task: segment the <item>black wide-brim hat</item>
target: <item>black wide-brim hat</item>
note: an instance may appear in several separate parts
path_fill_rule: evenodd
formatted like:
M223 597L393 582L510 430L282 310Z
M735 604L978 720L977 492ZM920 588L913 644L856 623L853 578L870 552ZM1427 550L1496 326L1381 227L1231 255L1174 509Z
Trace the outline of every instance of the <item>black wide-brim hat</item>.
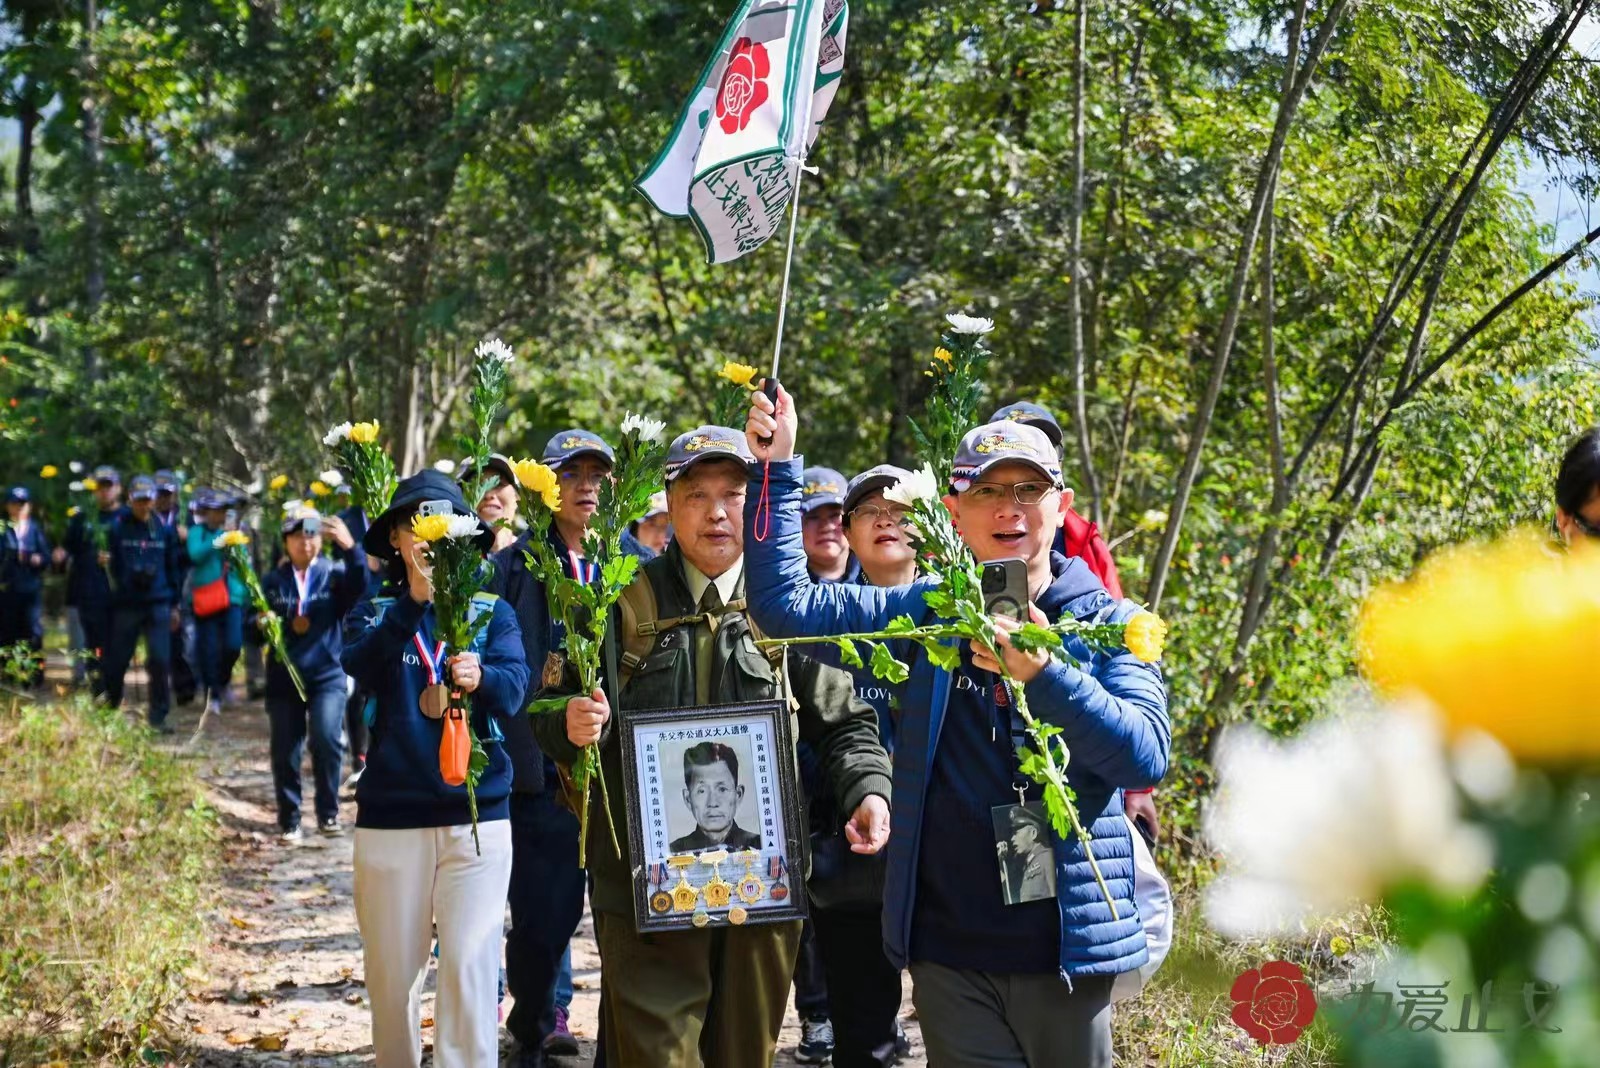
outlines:
M371 524L362 540L363 548L369 555L387 560L396 559L395 549L390 543L390 532L397 523L409 522L421 504L427 501L447 501L456 515L477 517L475 513L467 504L459 488L450 476L436 470L428 469L406 478L398 484L390 506ZM478 533L473 542L483 552L490 551L494 542L494 531L480 521Z

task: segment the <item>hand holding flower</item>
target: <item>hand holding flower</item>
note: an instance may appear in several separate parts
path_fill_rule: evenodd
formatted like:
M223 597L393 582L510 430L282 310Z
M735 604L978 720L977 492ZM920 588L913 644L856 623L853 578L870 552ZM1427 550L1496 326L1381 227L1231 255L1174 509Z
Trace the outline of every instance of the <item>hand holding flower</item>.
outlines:
M609 705L603 690L597 687L589 697L575 696L568 701L566 715L568 739L576 746L580 748L597 743L600 739L604 725L610 714Z
M470 652L464 652L451 657L448 662L451 678L456 686L465 693L474 693L479 687L482 680L482 668L478 655Z
M1005 674L1024 685L1034 680L1050 662L1050 653L1043 649L1024 653L1013 646L1010 635L1023 627L1021 622L1005 617L995 617L999 656L1004 658ZM995 652L977 643L972 643L973 666L978 669L1001 675L1001 666ZM1029 608L1031 621L1042 626L1049 626L1049 619L1030 601Z

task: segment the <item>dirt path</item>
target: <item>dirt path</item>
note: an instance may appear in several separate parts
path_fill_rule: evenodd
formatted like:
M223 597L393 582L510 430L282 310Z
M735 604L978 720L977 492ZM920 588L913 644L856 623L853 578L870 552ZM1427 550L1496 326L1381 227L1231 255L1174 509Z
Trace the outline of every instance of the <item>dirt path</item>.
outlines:
M211 920L212 942L203 964L206 977L193 986L191 999L177 1007L175 1024L189 1036L188 1063L223 1068L366 1065L372 1058L361 952L352 899L352 833L328 840L317 835L310 812L310 762L306 760L306 839L292 846L277 842L265 714L259 703L249 703L209 721L192 751L221 819L224 844L223 892ZM571 1026L584 1045L581 1056L551 1061L578 1068L591 1066L599 997L600 961L587 914L573 945L575 993ZM791 1003L776 1064L791 1066L800 1028ZM425 1065L430 1059L433 980L430 974L423 996ZM187 739L199 714L193 708L173 710L178 739ZM916 1021L905 1019L916 1053L903 1064L924 1065ZM354 823L355 805L348 797L340 807L347 829ZM902 1012L910 1013L909 979Z

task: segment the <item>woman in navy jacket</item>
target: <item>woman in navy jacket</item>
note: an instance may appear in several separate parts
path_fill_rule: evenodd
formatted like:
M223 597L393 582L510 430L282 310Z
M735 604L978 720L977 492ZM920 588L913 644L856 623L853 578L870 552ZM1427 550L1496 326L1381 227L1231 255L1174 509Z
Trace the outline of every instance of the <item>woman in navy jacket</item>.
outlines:
M343 620L366 590L366 556L341 520L308 510L289 516L281 531L288 560L262 577L262 588L274 614L282 622L286 651L307 692L302 700L286 667L273 654L268 657L266 676L266 706L271 730L271 759L281 837L290 842L301 838L301 758L309 727L315 783L315 805L319 831L325 836L339 836L338 792L343 753L341 731L348 681L341 664ZM322 556L324 534L336 545L337 560Z
M355 901L371 1005L374 1051L378 1068L415 1068L420 1062L420 995L435 926L438 940L435 1064L441 1068L488 1068L498 1063L497 979L512 854L508 802L512 773L496 722L519 714L528 676L516 614L500 600L481 595L478 610L493 613L473 650L444 659L436 634L431 585L411 521L425 502L463 517L474 515L449 477L430 469L400 482L390 508L373 522L362 541L367 553L388 560L393 594L359 607L347 621L343 668L374 698L367 769L358 785L355 842ZM421 699L424 690L438 681L469 695L473 728L490 758L476 789L481 852L475 847L466 789L445 784L438 765L443 723ZM485 552L493 543L493 531L481 526L476 545Z

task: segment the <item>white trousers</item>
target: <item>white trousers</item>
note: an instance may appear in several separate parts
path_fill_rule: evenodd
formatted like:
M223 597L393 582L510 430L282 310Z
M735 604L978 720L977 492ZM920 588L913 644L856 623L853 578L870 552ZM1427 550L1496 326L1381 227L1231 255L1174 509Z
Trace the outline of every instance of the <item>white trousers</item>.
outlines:
M498 1063L497 984L512 853L509 820L480 823L482 856L476 854L470 826L390 830L356 828L354 843L354 893L358 925L363 943L365 979L371 1007L373 1047L378 1068L418 1068L421 1061L420 998L436 924L438 945L434 1064L437 1068L494 1068Z

